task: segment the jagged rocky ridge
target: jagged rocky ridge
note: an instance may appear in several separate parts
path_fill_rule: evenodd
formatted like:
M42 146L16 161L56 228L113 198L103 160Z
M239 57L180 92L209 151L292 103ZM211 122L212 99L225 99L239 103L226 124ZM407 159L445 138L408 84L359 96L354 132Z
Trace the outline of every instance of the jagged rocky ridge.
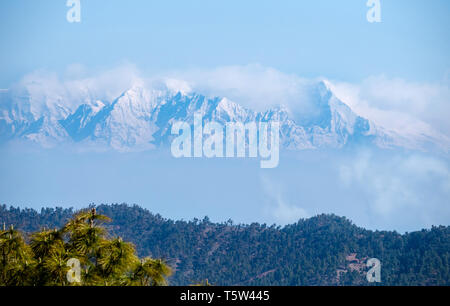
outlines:
M195 112L201 112L205 121L229 122L270 121L277 121L281 123L280 137L283 148L291 150L297 150L321 148L341 148L345 146L357 144L370 144L380 147L400 147L423 150L430 147L448 150L448 146L435 135L422 135L413 138L378 126L367 119L357 115L347 104L337 98L325 81L316 83L312 91L314 110L303 115L294 114L286 107L281 105L262 112L258 112L244 107L224 97L210 97L194 92L186 93L178 90L148 88L142 85L132 86L111 102L99 100L86 93L82 99L67 103L68 95L33 95L26 91L21 93L11 92L0 95L0 141L4 143L14 139L19 139L34 142L46 147L50 147L64 143L73 143L83 146L100 146L121 151L150 150L168 144L171 138L171 126L178 119L192 123Z

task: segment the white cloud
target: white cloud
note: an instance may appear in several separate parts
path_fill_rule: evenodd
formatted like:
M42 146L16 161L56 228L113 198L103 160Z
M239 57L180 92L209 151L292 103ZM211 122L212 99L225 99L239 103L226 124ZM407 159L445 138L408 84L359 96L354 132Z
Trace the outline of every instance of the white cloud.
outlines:
M269 200L266 207L266 213L278 223L281 224L288 224L297 222L300 219L309 217L309 216L305 209L297 206L291 205L284 200L283 195L283 190L281 185L273 181L266 176L260 176L262 188Z
M390 79L384 76L367 78L358 84L353 84L341 82L330 82L332 89L339 98L350 106L354 111L380 125L395 131L412 134L422 133L431 134L435 131L450 136L450 123L448 119L450 112L450 82L446 81L435 83L424 83L410 82L400 79Z
M343 185L350 189L356 189L363 190L367 195L367 202L361 205L367 205L370 211L384 218L391 218L402 215L406 216L413 215L420 218L425 222L435 214L436 205L441 206L440 211L450 215L450 208L443 203L434 199L450 198L450 168L447 162L434 157L415 154L408 155L392 154L387 158L379 157L373 152L366 150L360 152L357 157L341 164L340 169L340 178Z
M170 74L172 77L185 80L190 85L193 90L209 95L218 96L225 96L230 99L245 106L261 111L274 106L280 105L293 106L303 103L307 100L308 87L314 82L292 74L286 74L272 68L262 66L255 64L243 66L226 66L213 69L199 69L186 71L174 72Z
M31 110L34 114L39 115L45 112L47 108L57 107L62 106L71 110L84 103L95 100L111 101L119 96L122 92L143 79L137 70L133 65L127 64L108 70L93 74L89 74L86 68L80 65L72 65L68 67L64 76L62 77L53 72L49 72L44 70L39 70L28 74L21 79L12 89L16 96L20 98L27 97L31 98L30 104Z

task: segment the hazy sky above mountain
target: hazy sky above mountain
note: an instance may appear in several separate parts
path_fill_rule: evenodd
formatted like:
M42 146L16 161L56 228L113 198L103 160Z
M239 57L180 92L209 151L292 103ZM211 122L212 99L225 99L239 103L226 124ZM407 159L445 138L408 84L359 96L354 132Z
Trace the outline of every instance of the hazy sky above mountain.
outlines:
M322 76L343 81L359 81L370 76L383 74L413 81L434 81L448 78L450 66L450 44L448 39L450 2L446 0L423 1L419 0L381 0L382 23L369 23L366 19L366 0L337 1L333 0L298 1L239 1L233 0L221 1L179 0L157 1L81 0L81 23L69 23L66 19L67 10L66 1L5 0L0 3L0 35L1 39L0 58L0 88L5 88L25 74L38 69L45 69L62 73L70 64L81 64L94 69L113 67L129 60L146 72L157 72L175 69L210 68L214 67L257 63L288 73L292 73L308 78Z

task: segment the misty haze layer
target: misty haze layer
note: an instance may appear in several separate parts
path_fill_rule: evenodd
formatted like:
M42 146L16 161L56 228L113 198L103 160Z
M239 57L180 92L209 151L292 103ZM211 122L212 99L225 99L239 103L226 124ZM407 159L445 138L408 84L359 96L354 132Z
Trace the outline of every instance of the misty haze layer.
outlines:
M0 166L0 193L5 204L27 207L57 206L82 208L91 203L121 203L138 204L165 217L177 219L201 218L207 214L213 221L225 221L230 218L236 222L249 223L253 222L285 224L322 213L333 213L347 217L358 225L373 229L392 229L400 231L410 231L441 224L447 224L450 219L450 208L448 201L450 194L450 169L448 160L442 157L425 154L376 149L314 150L281 154L279 167L275 169L260 169L258 159L175 159L166 151L131 153L75 153L67 149L37 150L28 146L2 148Z

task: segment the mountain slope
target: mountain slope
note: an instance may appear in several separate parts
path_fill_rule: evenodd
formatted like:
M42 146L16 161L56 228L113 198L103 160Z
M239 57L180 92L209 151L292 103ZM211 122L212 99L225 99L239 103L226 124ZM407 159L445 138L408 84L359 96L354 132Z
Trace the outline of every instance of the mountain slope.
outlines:
M378 258L381 262L381 285L450 285L450 227L439 227L401 235L395 232L377 231L369 231L356 226L346 219L332 215L321 215L283 227L269 226L255 223L250 225L233 225L231 221L220 224L210 222L208 218L186 222L168 220L139 207L123 205L99 205L97 211L111 217L113 221L108 227L109 231L135 243L140 256L164 257L176 271L170 281L174 285L185 285L207 279L214 285L370 285L365 278L367 270L366 263L369 258ZM42 209L40 213L30 209L17 209L0 206L0 222L14 225L23 231L30 232L37 230L44 226L51 228L62 225L75 212L70 209Z

